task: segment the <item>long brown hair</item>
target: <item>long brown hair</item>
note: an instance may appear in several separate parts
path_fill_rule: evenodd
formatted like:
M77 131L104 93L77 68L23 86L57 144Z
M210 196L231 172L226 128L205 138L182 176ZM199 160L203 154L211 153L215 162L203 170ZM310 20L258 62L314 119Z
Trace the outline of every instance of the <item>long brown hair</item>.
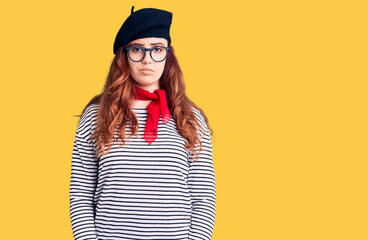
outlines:
M83 110L81 114L76 116L81 117L88 106L95 103L99 105L95 129L90 140L95 139L97 144L96 155L98 157L108 153L114 142L121 138L122 143L119 147L130 140L125 138L125 132L127 123L129 122L131 133L129 137L137 134L139 121L131 108L133 104L133 96L135 96L135 91L132 79L130 75L130 70L126 51L125 47L131 45L128 44L119 48L112 62L109 74L102 93L93 97ZM210 128L206 114L188 98L185 93L185 87L183 75L177 60L175 56L173 47L170 45L163 73L159 81L160 89L164 89L166 92L169 110L176 121L177 129L181 136L187 141L185 146L193 157L194 162L200 156L195 150L195 146L199 145L199 151L203 150L199 135L193 133L201 132L202 139L205 130L197 120L192 108L197 109L202 115L209 130L212 136L214 131ZM117 125L119 132L117 140L114 135ZM105 153L105 146L109 147Z

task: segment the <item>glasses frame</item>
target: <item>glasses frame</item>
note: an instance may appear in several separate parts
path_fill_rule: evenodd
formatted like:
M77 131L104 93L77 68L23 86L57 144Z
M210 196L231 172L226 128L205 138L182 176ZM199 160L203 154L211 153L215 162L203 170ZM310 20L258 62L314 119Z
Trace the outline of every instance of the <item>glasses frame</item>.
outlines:
M144 59L146 55L146 51L150 51L150 56L152 60L156 62L160 62L164 61L167 57L168 53L170 49L170 47L158 46L157 46L153 48L145 48L141 46L133 45L132 46L126 47L125 48L127 52L127 54L130 60L134 62L140 62ZM130 49L134 47L137 48L137 47L143 49L144 53L142 59L138 60L140 61L135 61L130 57L129 52ZM164 60L158 61L154 60L152 56L152 50L157 47L161 47L165 49L166 49L166 54L164 58L162 59Z

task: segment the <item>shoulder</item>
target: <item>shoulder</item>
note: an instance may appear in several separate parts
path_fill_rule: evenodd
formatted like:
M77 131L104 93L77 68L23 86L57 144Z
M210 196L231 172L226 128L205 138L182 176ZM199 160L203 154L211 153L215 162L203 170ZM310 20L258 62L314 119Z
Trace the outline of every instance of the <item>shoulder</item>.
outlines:
M200 110L199 110L194 107L192 107L192 110L197 120L200 127L197 128L197 135L199 138L203 148L205 151L204 153L200 153L211 157L212 159L212 138L210 133L209 128L205 120L207 116L203 116ZM197 144L195 147L196 151L200 149L200 145ZM201 158L205 155L203 155L199 158Z
M98 104L92 103L94 104L89 105L83 112L80 118L77 129L77 134L78 134L83 137L87 137L87 135L91 135L96 123L98 111Z
M206 132L210 131L208 129L208 127L205 121L204 117L200 111L194 107L192 107L192 111L196 117L196 118L198 122L203 128Z

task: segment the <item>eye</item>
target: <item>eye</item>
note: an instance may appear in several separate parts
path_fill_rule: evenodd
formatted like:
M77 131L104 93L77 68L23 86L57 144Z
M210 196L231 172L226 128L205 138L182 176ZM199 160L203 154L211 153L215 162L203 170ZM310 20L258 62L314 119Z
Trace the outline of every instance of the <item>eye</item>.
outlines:
M156 52L160 52L164 50L160 47L155 47L154 50Z
M135 52L139 52L142 51L141 47L133 47L132 46L131 51Z

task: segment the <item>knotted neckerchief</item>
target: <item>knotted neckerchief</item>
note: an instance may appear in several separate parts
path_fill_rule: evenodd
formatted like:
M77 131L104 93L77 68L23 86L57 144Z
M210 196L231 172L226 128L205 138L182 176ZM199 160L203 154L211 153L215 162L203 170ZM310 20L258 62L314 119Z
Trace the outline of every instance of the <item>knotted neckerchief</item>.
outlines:
M167 103L166 94L165 90L161 89L157 89L152 93L140 87L134 86L136 94L134 98L138 100L150 100L152 99L151 103L147 107L147 113L148 111L145 130L144 139L150 144L157 138L159 118L161 113L162 117L162 122L167 124L171 118L171 115Z

